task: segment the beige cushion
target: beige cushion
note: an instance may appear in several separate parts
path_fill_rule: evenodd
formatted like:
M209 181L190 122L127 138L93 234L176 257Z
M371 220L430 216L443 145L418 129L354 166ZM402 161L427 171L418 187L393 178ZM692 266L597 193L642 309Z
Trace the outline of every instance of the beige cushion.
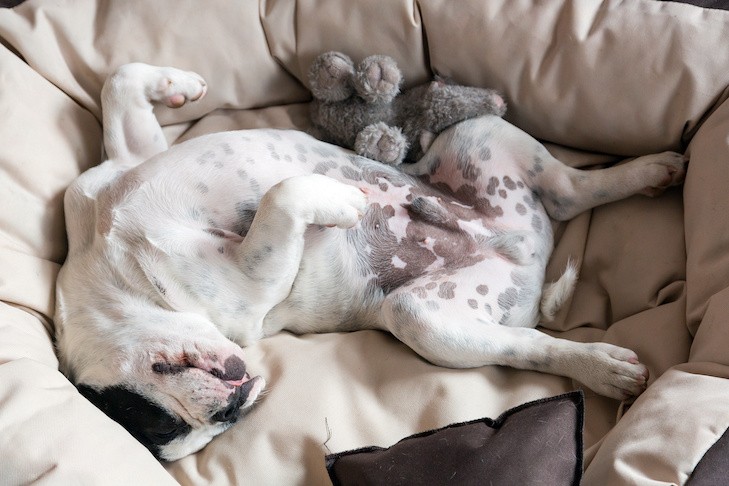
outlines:
M269 380L271 390L251 414L201 452L163 468L122 429L85 401L58 371L51 340L55 277L66 251L62 205L63 190L79 173L101 161L99 94L104 77L122 62L143 61L195 70L207 78L211 91L203 101L175 111L164 108L157 111L170 142L220 130L266 126L306 128L308 93L303 82L308 64L318 53L336 48L358 59L373 53L389 53L400 63L408 84L423 82L435 72L463 83L501 89L509 101L508 119L547 142L550 151L572 166L588 167L648 152L688 147L692 159L685 186L654 200L637 197L597 209L556 227L558 242L547 276L555 279L571 256L583 269L574 297L549 326L549 333L577 340L604 340L634 348L652 371L650 390L625 412L618 403L586 392L586 484L667 484L684 482L701 456L729 425L726 399L729 304L729 200L724 193L729 184L729 105L724 103L729 77L729 50L722 48L729 25L728 13L668 2L463 0L456 9L450 0L263 1L253 2L155 0L47 2L31 0L16 8L0 11L0 112L4 114L0 132L0 449L5 477L12 485L40 478L51 483L127 484L131 482L201 484L327 484L324 454L370 445L388 446L407 435L457 422L492 416L529 400L560 394L577 386L564 378L493 367L455 371L429 365L388 335L374 331L297 337L284 333L248 348L249 361Z

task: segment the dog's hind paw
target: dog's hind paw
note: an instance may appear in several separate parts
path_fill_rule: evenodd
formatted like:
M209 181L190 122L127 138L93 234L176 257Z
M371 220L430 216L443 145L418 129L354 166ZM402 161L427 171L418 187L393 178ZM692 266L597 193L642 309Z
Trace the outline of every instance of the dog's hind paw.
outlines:
M625 348L605 343L593 343L587 345L587 363L583 363L582 374L578 379L594 391L602 395L621 400L628 400L638 396L646 389L649 377L648 368L640 362L636 353Z
M647 196L653 197L660 195L669 187L681 184L684 181L688 160L684 155L674 152L669 151L661 153L642 157L637 160L644 164L643 167L646 186L640 193Z
M159 79L149 94L151 100L161 102L171 108L179 108L189 101L196 101L202 98L207 93L207 85L203 78L194 72L184 71L173 68L160 68L159 74Z

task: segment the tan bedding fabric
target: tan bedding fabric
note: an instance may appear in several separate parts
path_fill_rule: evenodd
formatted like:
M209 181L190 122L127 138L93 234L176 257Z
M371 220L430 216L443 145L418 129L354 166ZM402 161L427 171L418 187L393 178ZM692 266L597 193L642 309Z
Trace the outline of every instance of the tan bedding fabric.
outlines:
M58 371L51 341L55 275L66 251L62 209L62 191L80 172L100 161L99 94L104 77L123 62L142 61L198 71L211 87L204 101L177 111L158 110L170 142L218 130L265 126L306 128L308 92L300 81L312 57L328 49L343 50L355 58L387 52L398 60L409 84L419 83L435 72L465 83L500 89L511 104L506 118L549 143L549 149L572 166L589 166L647 152L688 147L692 160L685 186L656 199L634 198L594 210L556 227L559 240L548 274L556 277L570 256L580 262L583 272L574 297L547 331L576 340L604 340L634 348L651 370L651 387L624 415L616 402L587 393L585 484L680 484L729 425L729 354L729 200L724 193L729 184L729 104L723 102L729 79L729 50L722 48L729 23L727 12L653 1L463 0L456 9L449 0L318 1L200 2L169 0L112 2L31 0L12 10L0 10L0 148L0 483L99 484L327 484L324 454L369 445L389 446L407 435L461 421L493 416L528 400L560 394L577 386L564 378L492 367L456 371L430 366L388 335L376 332L303 336L281 334L249 348L249 361L271 384L265 400L246 418L198 454L162 467L118 426L86 402Z

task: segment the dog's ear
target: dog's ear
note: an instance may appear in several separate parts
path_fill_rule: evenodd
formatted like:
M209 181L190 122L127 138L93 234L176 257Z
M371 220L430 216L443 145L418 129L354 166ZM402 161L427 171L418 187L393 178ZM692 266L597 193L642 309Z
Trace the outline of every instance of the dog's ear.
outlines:
M123 386L112 386L98 389L81 383L77 388L80 393L110 418L118 423L147 448L159 459L160 447L167 444L179 436L186 435L191 429L190 425L169 413L142 395Z

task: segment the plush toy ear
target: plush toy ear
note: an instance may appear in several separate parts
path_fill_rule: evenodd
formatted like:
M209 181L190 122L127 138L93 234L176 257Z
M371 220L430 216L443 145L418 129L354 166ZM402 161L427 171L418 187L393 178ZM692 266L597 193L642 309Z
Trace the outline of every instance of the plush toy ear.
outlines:
M310 88L315 99L328 102L335 102L342 101L352 96L354 91L351 81L355 71L354 64L349 57L339 52L332 51L319 55L311 65L309 71L309 80Z

